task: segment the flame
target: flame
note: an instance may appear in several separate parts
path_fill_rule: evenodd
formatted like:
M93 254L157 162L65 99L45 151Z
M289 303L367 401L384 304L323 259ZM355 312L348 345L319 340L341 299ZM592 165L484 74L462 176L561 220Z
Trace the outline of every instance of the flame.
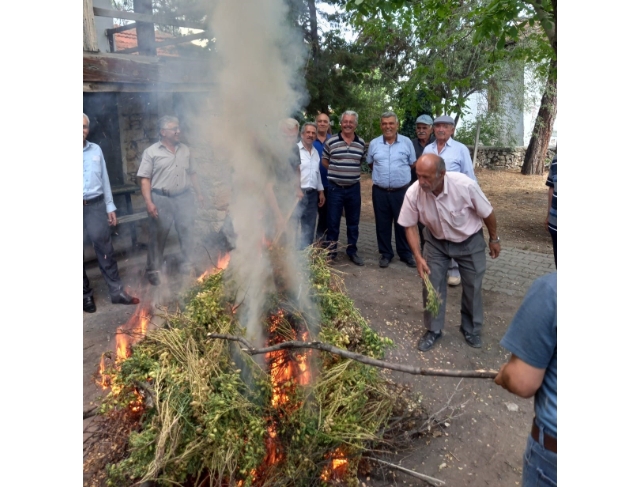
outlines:
M219 256L217 262L216 267L219 269L223 270L227 268L229 264L231 258L230 253L229 254L228 252L224 254Z
M104 352L101 356L99 371L101 379L99 384L102 388L104 391L109 386L110 382L110 378L105 372L105 359Z
M323 481L328 482L331 480L339 480L347 473L348 461L345 454L340 447L329 455L330 462L325 467L322 472L320 477Z

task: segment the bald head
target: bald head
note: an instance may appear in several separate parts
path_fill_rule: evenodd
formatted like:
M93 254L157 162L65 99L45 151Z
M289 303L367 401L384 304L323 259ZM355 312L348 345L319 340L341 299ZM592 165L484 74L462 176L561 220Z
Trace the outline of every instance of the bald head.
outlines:
M419 157L416 163L416 174L417 174L420 187L426 192L432 192L438 195L442 189L443 182L446 171L445 161L439 155L428 153Z

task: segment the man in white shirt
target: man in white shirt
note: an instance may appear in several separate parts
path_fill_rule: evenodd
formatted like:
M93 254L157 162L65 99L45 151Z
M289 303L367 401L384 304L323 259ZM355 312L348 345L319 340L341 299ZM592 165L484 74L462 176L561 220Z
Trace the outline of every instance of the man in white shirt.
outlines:
M301 135L301 141L297 144L300 155L300 185L303 195L296 209L296 221L300 228L299 248L305 248L313 243L318 212L318 207L322 207L325 203L324 188L322 182L319 168L320 158L319 154L313 143L316 139L317 127L315 123L307 122L302 126Z
M436 140L425 147L422 154L426 154L430 153L435 154L443 158L445 162L447 172L460 172L477 182L473 169L473 165L469 150L465 145L452 139L455 128L455 122L452 117L444 115L435 119L433 126ZM455 287L461 283L461 278L457 262L451 258L448 274L448 284Z

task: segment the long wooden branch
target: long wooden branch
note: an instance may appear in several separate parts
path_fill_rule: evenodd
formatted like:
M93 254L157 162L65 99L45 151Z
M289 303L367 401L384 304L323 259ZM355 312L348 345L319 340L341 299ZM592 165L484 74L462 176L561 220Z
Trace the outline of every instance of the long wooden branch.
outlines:
M272 346L261 348L255 348L244 338L239 336L224 334L209 333L207 336L212 339L221 339L238 342L245 347L240 349L250 355L257 355L264 354L280 350L301 349L314 349L327 352L368 365L376 367L399 371L415 375L456 377L467 378L487 378L492 379L497 375L497 371L493 370L480 369L474 370L464 370L429 368L420 368L402 364L397 364L375 359L364 355L352 352L321 342L315 341L311 342L293 341L283 342Z
M410 475L414 477L422 480L432 485L441 486L446 485L445 481L419 473L401 466L394 464L378 459L374 457L365 457L380 464L388 467L402 472Z

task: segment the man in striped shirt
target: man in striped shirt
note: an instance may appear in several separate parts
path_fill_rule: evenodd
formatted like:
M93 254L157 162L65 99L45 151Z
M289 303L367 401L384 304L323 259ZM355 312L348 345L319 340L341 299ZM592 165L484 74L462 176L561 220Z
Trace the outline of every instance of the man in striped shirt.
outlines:
M547 216L545 223L552 238L554 261L557 268L557 155L553 160L551 164L546 184L549 188L548 195L548 207Z
M328 184L327 231L327 240L330 244L330 258L335 259L340 227L340 222L343 209L345 214L348 245L346 251L347 255L352 262L360 266L364 265L363 260L357 254L357 242L359 231L359 223L361 204L360 182L361 162L364 156L365 144L355 133L358 123L358 113L348 110L343 113L340 119L341 131L327 140L324 145L322 157L322 164L328 171Z

